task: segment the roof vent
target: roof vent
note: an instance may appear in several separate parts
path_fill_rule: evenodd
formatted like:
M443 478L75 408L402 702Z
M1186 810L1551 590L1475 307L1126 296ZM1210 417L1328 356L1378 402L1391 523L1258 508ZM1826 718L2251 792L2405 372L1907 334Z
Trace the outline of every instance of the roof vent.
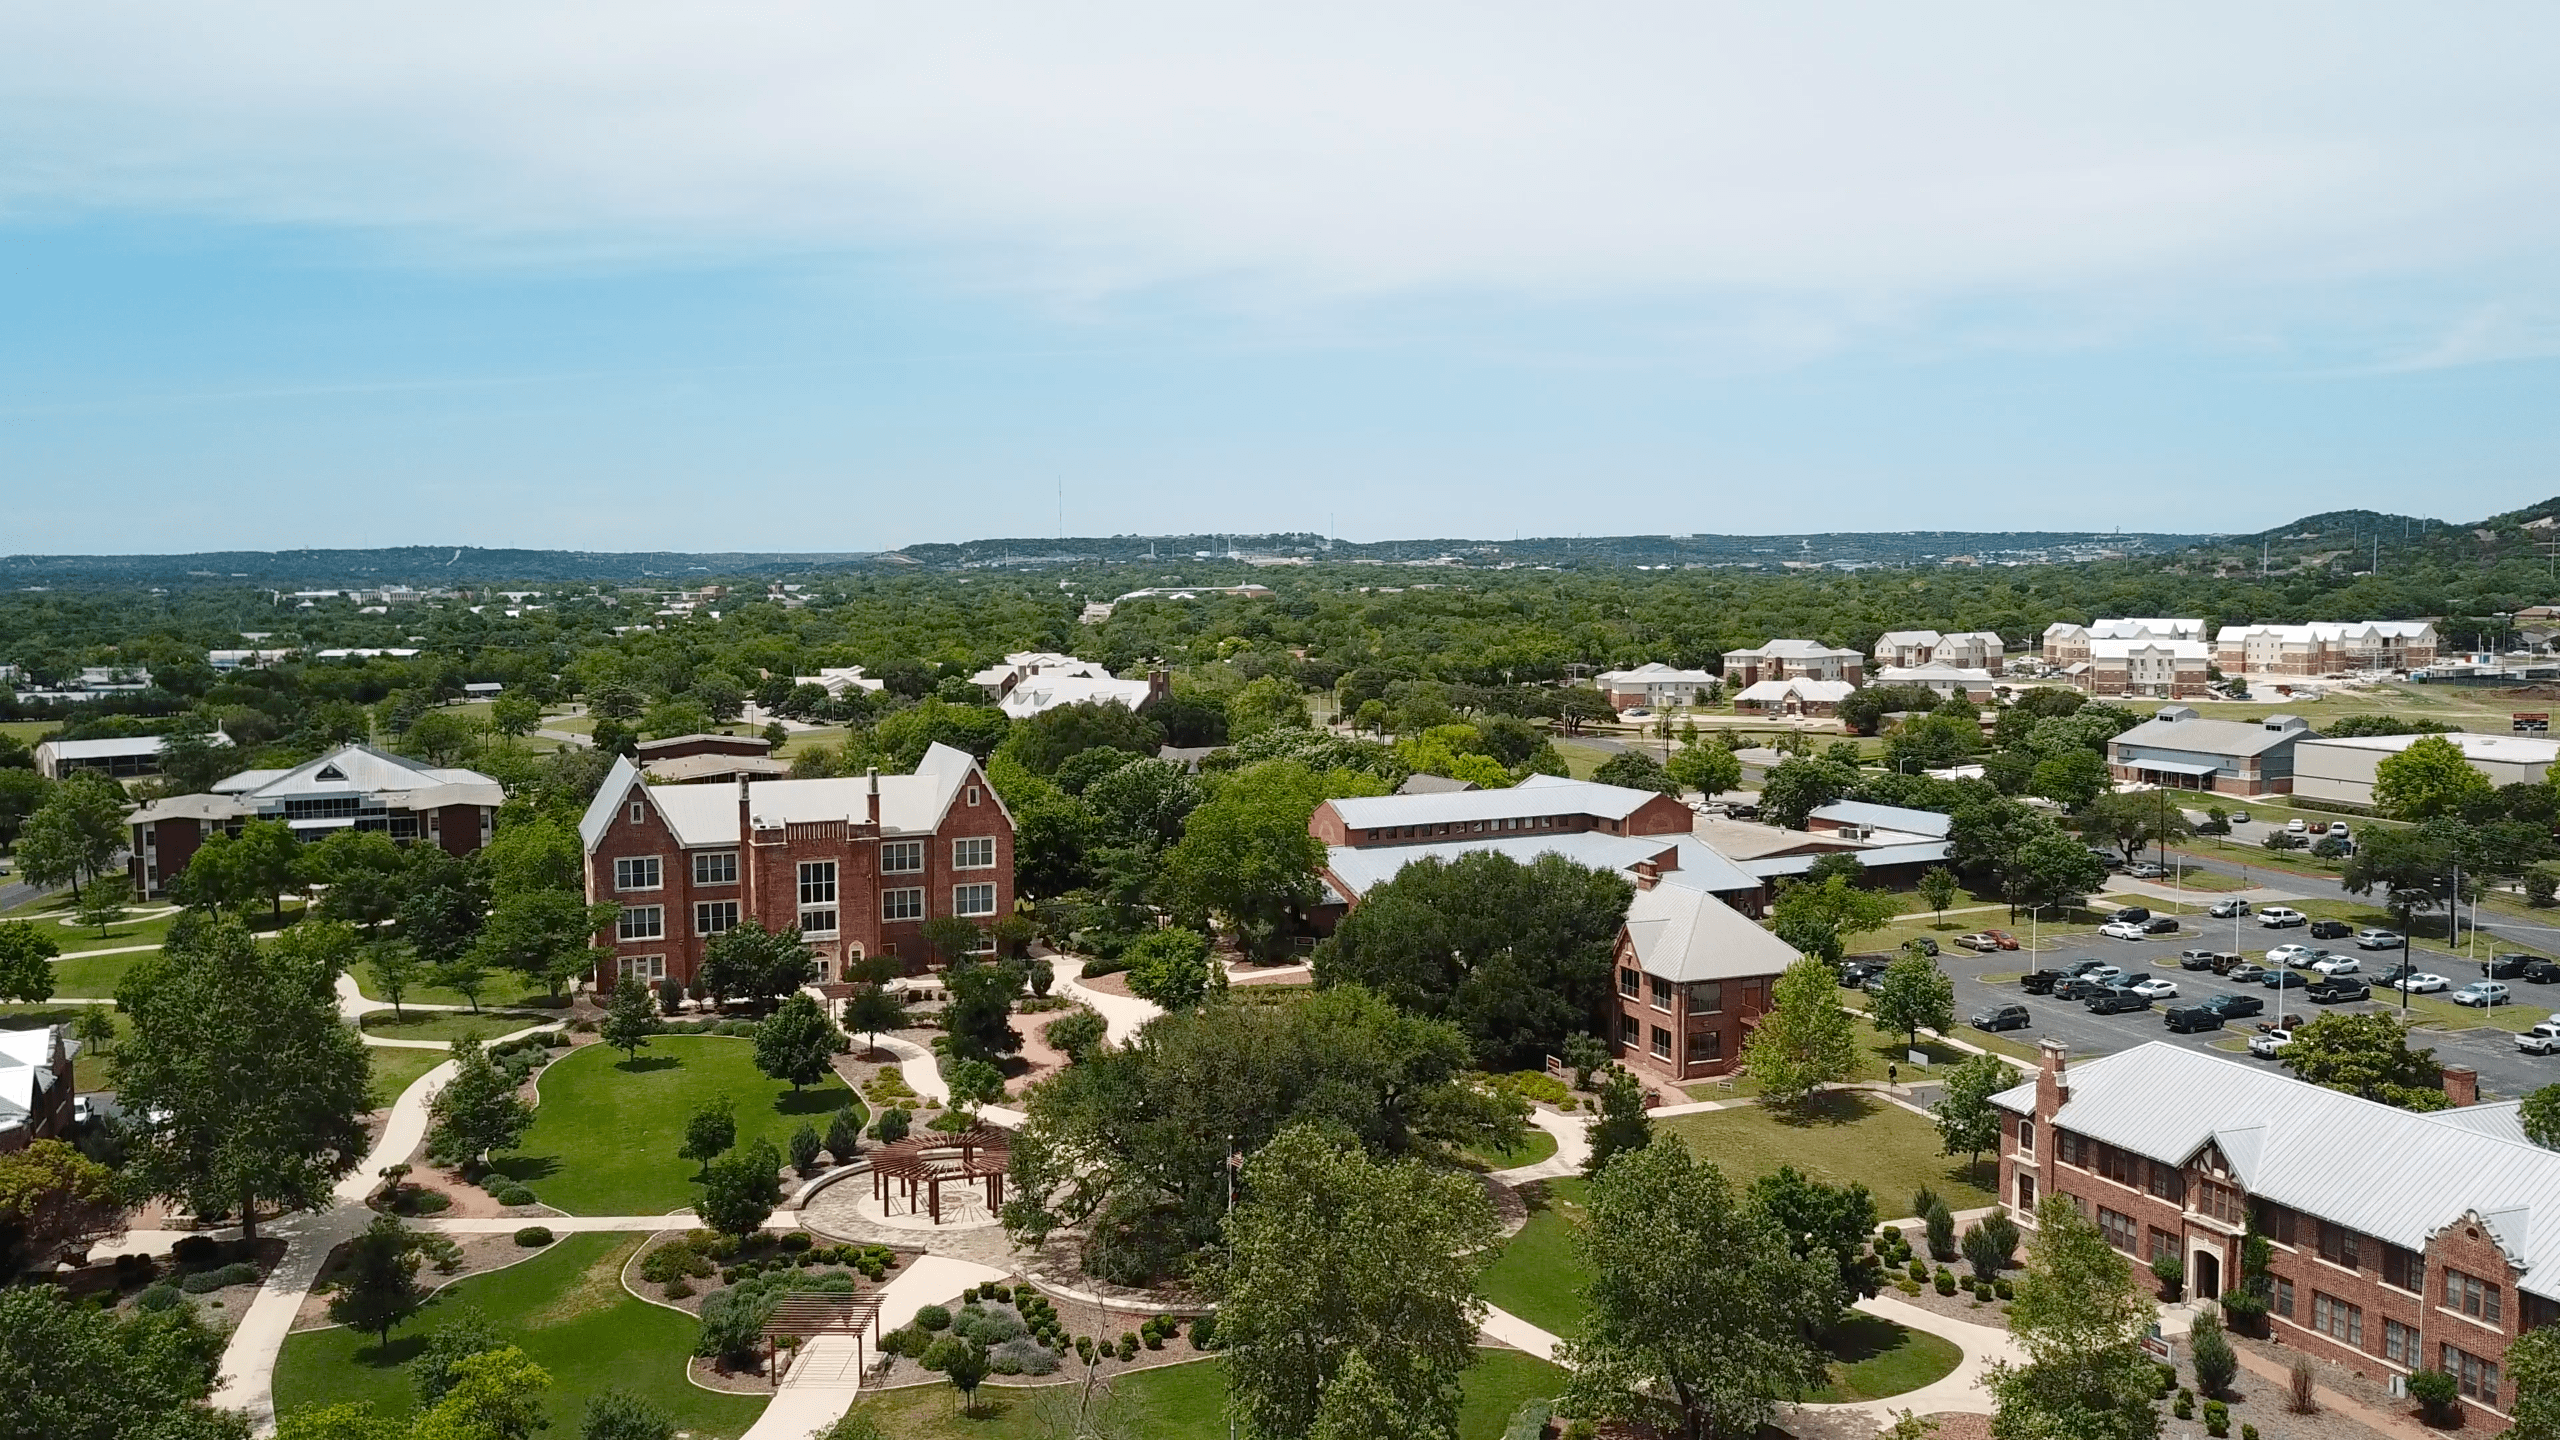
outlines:
M2271 732L2281 733L2307 729L2308 725L2306 720L2299 716L2287 714L2274 714L2266 717L2263 723L2263 728Z
M2198 718L2198 712L2191 707L2181 706L2166 706L2155 712L2155 720L2166 722L2192 721Z

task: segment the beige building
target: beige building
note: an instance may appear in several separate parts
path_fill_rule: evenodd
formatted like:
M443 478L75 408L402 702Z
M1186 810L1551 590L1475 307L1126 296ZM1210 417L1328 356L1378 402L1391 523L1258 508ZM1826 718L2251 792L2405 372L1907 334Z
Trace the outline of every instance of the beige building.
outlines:
M2225 673L2318 676L2366 671L2404 671L2428 667L2435 659L2439 641L2432 625L2424 621L2380 621L2372 622L2318 622L2296 625L2226 625L2216 634L2215 662Z
M1857 651L1824 646L1815 640L1773 639L1758 647L1725 652L1723 656L1724 678L1728 685L1747 687L1764 681L1797 679L1844 682L1852 687L1863 683L1864 657Z
M2119 641L2205 642L2205 623L2200 619L2145 617L2096 620L2085 626L2068 622L2054 622L2043 633L2040 655L2047 664L2061 669L2095 659L2094 642Z
M2294 749L2294 793L2300 796L2356 806L2371 806L2379 763L2400 753L2425 736L2401 735L2305 739ZM2536 737L2454 733L2442 736L2462 750L2466 758L2496 786L2542 783L2554 762L2560 762L2560 741Z
M1935 664L1962 669L1999 670L2005 658L2005 645L1998 634L1986 631L1945 634L1931 630L1887 632L1879 637L1872 655L1878 667L1917 667Z

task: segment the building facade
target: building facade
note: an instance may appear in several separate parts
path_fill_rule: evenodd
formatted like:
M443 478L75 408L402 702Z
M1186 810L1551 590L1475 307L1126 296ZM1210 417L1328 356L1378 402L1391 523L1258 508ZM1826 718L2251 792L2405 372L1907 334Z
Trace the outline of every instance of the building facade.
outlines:
M74 1063L81 1047L64 1024L23 1030L0 1031L0 1154L22 1150L37 1140L61 1136L70 1129L75 1091Z
M600 990L626 976L694 982L713 939L752 920L775 932L797 926L816 958L821 980L840 979L846 962L895 955L910 974L923 972L931 958L921 934L925 921L949 915L986 925L1014 909L1014 836L1010 815L969 753L936 743L909 774L705 785L650 785L628 760L616 762L581 823L588 900L622 907L616 924L599 938L615 956L595 977Z
M2215 636L2215 664L2226 673L2315 677L2369 671L2410 671L2434 664L2439 640L2431 624L2422 620L2390 622L2319 622L2297 625L2226 625Z
M1815 640L1773 639L1758 647L1728 651L1722 657L1725 681L1730 685L1746 687L1765 681L1799 679L1848 683L1851 687L1864 682L1864 657L1857 651L1824 646Z
M1641 1077L1676 1083L1728 1073L1738 1065L1749 1030L1769 1007L1775 980L1801 954L1716 896L1665 877L1639 873L1636 892L1616 944L1616 985L1610 1037L1619 1061Z
M2041 1198L2063 1194L2139 1267L2166 1256L2179 1264L2190 1294L2210 1300L2244 1283L2243 1244L2252 1229L2271 1243L2264 1284L2270 1329L2280 1342L2378 1379L2431 1368L2455 1376L2472 1419L2495 1430L2515 1397L2503 1365L2508 1345L2526 1330L2560 1321L2560 1155L2526 1142L2516 1103L2479 1107L2470 1071L2447 1071L2446 1090L2458 1108L2422 1114L2359 1099L2222 1056L2157 1042L2072 1066L2060 1046L2045 1041L2035 1079L1994 1097L2005 1116L1999 1159L2001 1202L2029 1229Z
M1998 671L2005 661L2005 646L2000 636L1988 631L1941 633L1933 630L1889 631L1879 637L1872 654L1876 667L1914 667L1936 664L1963 669Z
M1858 687L1850 681L1796 678L1762 680L1745 686L1732 697L1733 708L1739 713L1827 718L1836 714L1839 706Z
M1602 672L1594 678L1613 708L1681 706L1694 705L1698 691L1717 685L1718 676L1703 670L1680 669L1658 662L1651 662L1633 669Z
M504 790L496 780L467 768L437 767L361 745L350 745L290 769L243 771L218 782L211 793L152 801L127 816L132 835L128 870L137 894L159 898L215 829L235 835L251 820L282 820L303 841L317 840L343 829L382 831L397 843L430 843L458 856L476 851L491 839Z
M2374 804L2373 790L2380 763L2426 736L2414 735L2306 738L2294 748L2294 795L2368 808ZM2543 783L2553 763L2560 762L2560 741L2532 736L2449 733L2439 737L2456 746L2493 786Z
M2243 796L2293 793L2297 747L2314 734L2299 716L2279 714L2248 722L2201 719L2191 707L2167 706L2155 712L2154 718L2109 740L2107 756L2110 773L2116 781Z
M2058 621L2048 626L2041 637L2040 658L2048 665L2060 669L2093 659L2092 643L2101 640L2135 641L2141 640L2205 642L2205 623L2200 619L2159 617L2096 619L2086 625Z

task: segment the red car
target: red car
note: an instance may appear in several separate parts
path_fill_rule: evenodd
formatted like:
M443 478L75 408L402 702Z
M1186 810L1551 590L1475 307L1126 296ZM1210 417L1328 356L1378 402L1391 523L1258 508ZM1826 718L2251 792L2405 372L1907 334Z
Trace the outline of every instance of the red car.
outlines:
M2013 935L2001 930L1990 929L1958 937L1954 943L1977 952L1985 952L1997 950L2012 951L2019 949L2019 943Z

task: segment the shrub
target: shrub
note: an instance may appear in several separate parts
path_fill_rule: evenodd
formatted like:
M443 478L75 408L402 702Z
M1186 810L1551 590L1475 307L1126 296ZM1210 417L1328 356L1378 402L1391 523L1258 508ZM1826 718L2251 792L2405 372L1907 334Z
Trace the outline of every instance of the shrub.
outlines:
M493 1193L493 1198L503 1206L522 1206L537 1203L535 1195L527 1188L519 1184L509 1184Z
M701 1278L711 1275L714 1268L710 1259L687 1243L679 1242L657 1246L641 1258L640 1273L645 1280L661 1284L670 1284L688 1277Z
M825 1147L824 1139L813 1123L804 1119L789 1137L788 1148L794 1168L804 1176L818 1169L818 1159Z
M2180 1389L2172 1404L2172 1414L2174 1418L2185 1420L2193 1418L2193 1399L2190 1392Z
M1077 1336L1074 1341L1075 1349L1081 1362L1091 1366L1096 1360L1096 1351L1092 1338L1088 1336Z
M2407 1386L2409 1395L2420 1402L2428 1423L2439 1426L2449 1424L2455 1414L2459 1383L2453 1374L2438 1370L2420 1370L2409 1376Z
M2229 1407L2225 1402L2218 1400L2207 1400L2203 1406L2208 1437L2227 1437L2230 1433Z
M255 1266L239 1261L219 1267L188 1274L179 1281L180 1287L189 1294L201 1294L235 1285L255 1283L261 1278Z
M1906 1276L1896 1278L1894 1283L1897 1289L1907 1295L1915 1296L1921 1293L1923 1287L1920 1283Z
M2238 1358L2214 1312L2207 1310L2195 1316L2190 1337L2190 1355L2199 1390L2208 1397L2220 1396L2228 1390L2239 1369Z
M782 1235L777 1243L777 1248L788 1255L810 1250L813 1243L812 1238L807 1232L795 1231Z
M2184 1268L2183 1261L2178 1255L2162 1254L2154 1257L2148 1266L2161 1288L2163 1299L2175 1301L2182 1287Z
M172 1261L182 1266L205 1264L215 1260L219 1254L219 1244L212 1237L201 1235L188 1235L175 1242L170 1252Z
M1193 1349L1202 1350L1213 1348L1216 1340L1216 1318L1214 1313L1205 1313L1192 1319L1189 1331L1189 1339Z
M1942 1201L1937 1201L1925 1215L1928 1248L1932 1259L1941 1263L1956 1260L1959 1255L1955 1232L1955 1222L1952 1212Z
M991 1351L991 1365L1000 1373L1038 1375L1053 1374L1059 1367L1059 1357L1049 1348L1026 1338L1017 1338L1000 1344Z
M1151 1321L1145 1328L1142 1335L1143 1345L1150 1350L1159 1350L1163 1347L1165 1336L1164 1331L1160 1329Z
M910 1112L902 1107L892 1107L883 1111L870 1128L871 1137L883 1143L894 1143L905 1138L910 1131L912 1118Z
M533 1225L520 1228L514 1232L515 1243L521 1248L537 1248L551 1244L555 1238L552 1231L547 1227L539 1225Z
M1941 1296L1952 1296L1957 1289L1953 1272L1942 1268L1937 1273L1935 1279L1935 1288Z
M147 1287L136 1296L135 1305L143 1311L164 1311L181 1304L182 1296L179 1287L166 1281Z
M2241 1428L2242 1432L2242 1440L2260 1440L2259 1431L2254 1424L2244 1422Z
M1120 1360L1127 1361L1134 1358L1140 1346L1140 1341L1134 1332L1124 1332L1118 1343L1118 1352Z
M1915 1257L1908 1262L1907 1269L1910 1278L1915 1281L1926 1282L1929 1278L1930 1273L1926 1264Z
M939 1332L949 1328L953 1322L951 1313L947 1308L939 1305L926 1305L919 1309L914 1318L916 1325L927 1332Z
M687 1279L680 1277L666 1285L664 1293L670 1299L686 1299L696 1293L694 1286Z
M2011 1281L2004 1277L1993 1280L1992 1287L1994 1295L1998 1300L2005 1301L2011 1300L2014 1296L2014 1288Z

